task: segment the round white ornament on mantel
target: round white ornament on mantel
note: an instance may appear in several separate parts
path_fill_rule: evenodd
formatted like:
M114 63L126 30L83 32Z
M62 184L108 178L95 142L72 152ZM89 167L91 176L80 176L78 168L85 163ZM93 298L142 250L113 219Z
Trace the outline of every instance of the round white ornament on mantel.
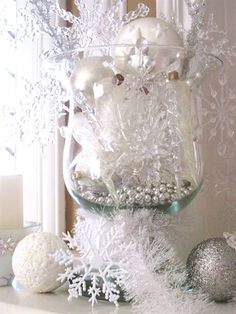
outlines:
M16 280L24 288L32 292L36 292L40 293L53 291L62 285L61 281L57 281L58 275L64 271L64 266L58 264L51 255L55 253L57 250L62 249L66 250L67 248L66 244L57 236L51 233L42 232L31 234L27 236L19 242L14 252L12 259L12 265Z

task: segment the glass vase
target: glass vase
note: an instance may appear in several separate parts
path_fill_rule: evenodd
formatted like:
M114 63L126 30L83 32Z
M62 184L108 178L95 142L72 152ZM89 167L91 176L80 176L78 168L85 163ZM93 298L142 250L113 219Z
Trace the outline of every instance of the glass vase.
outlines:
M59 58L64 60L63 67L67 69L71 91L69 119L64 152L64 176L67 189L73 197L84 209L92 210L99 213L110 214L118 208L128 208L132 209L147 208L172 213L176 213L189 203L195 196L201 187L203 165L199 140L200 129L198 118L201 105L197 93L200 83L197 75L192 79L186 79L186 72L189 66L188 56L184 48L179 47L151 45L141 42L134 45L115 45L107 47L92 47L82 50L71 51Z

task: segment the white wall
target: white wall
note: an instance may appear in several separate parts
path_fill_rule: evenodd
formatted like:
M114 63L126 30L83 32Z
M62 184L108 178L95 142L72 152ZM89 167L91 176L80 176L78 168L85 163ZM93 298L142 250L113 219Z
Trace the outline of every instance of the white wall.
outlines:
M229 231L236 230L236 169L235 165L236 155L236 99L229 99L230 89L234 89L236 95L235 81L236 77L235 66L232 66L226 61L224 66L227 79L227 83L222 87L219 74L219 70L212 72L206 79L203 84L204 95L203 108L208 114L202 118L204 123L203 144L203 153L205 168L204 188L187 208L180 213L179 218L183 227L180 231L183 240L177 241L176 245L181 255L185 258L194 245L201 241L210 237L221 236L224 231ZM236 41L236 1L228 0L206 0L207 13L213 13L216 21L220 28L228 32L228 37L233 45ZM177 16L183 19L184 23L188 25L188 17L180 12L184 7L183 0L156 0L157 16L162 12L168 15L173 10L177 9ZM221 142L225 145L226 149L225 153L220 157L217 150L225 148L220 146ZM210 92L210 85L217 91L217 97L213 99ZM216 129L216 134L212 139L210 136ZM232 125L229 123L232 118Z

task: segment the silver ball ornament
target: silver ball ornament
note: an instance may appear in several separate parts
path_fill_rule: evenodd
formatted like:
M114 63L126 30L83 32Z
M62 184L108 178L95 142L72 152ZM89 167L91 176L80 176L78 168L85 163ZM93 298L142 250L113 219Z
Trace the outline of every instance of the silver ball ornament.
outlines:
M189 284L194 288L201 290L208 295L210 299L219 302L224 302L231 299L235 290L236 292L236 250L230 247L227 243L225 238L213 238L202 242L195 247L191 252L187 260L187 265L186 265Z

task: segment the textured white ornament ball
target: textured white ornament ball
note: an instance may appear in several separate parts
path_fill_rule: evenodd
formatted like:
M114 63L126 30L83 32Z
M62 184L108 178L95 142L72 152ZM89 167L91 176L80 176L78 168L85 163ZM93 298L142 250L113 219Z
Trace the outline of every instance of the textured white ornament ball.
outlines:
M37 233L33 233L27 236L19 242L14 252L12 259L12 266L16 279L24 288L33 292L38 292L40 293L53 291L62 285L61 281L57 281L58 274L64 272L64 266L57 263L50 255L56 253L54 252L60 249L67 249L66 244L57 236L51 233L41 232Z

